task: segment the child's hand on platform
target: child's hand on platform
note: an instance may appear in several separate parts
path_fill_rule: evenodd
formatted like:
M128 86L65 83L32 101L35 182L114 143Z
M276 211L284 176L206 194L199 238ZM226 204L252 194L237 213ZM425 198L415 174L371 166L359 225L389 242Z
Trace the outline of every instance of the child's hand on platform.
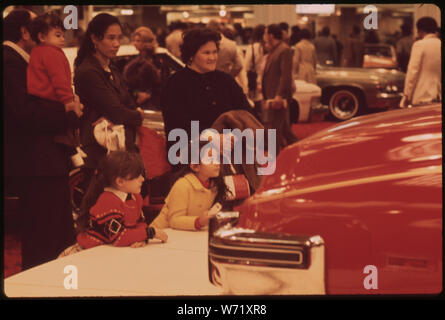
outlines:
M154 238L161 240L162 242L166 242L168 240L168 236L167 233L166 233L161 229L154 227L153 227L155 230L155 234Z
M209 211L208 210L204 212L203 213L203 214L199 216L199 225L202 227L208 226L209 224L210 216L208 215Z
M146 241L138 241L140 242L136 242L131 245L130 246L130 247L135 248L145 247L147 245Z

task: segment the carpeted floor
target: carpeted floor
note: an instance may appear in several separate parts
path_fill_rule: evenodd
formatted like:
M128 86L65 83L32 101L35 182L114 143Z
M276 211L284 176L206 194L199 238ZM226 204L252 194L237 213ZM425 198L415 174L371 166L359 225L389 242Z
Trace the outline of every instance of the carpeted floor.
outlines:
M4 278L6 278L17 273L21 272L21 245L18 236L11 233L5 233L4 244Z
M5 228L4 239L4 278L6 278L17 273L21 272L21 249L20 238L18 232L18 228L11 224L9 224L13 227ZM292 127L293 132L300 140L314 133L323 129L331 126L335 124L334 122L316 122L314 123L308 123L294 124Z

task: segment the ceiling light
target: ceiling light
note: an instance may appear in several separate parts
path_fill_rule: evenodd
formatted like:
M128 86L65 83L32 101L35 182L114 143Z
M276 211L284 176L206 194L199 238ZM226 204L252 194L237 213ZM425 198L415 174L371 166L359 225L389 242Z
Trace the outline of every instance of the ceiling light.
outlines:
M296 5L296 13L299 14L331 14L335 12L335 4L309 4L307 5Z
M134 13L135 12L131 9L123 9L120 11L121 15L133 15Z

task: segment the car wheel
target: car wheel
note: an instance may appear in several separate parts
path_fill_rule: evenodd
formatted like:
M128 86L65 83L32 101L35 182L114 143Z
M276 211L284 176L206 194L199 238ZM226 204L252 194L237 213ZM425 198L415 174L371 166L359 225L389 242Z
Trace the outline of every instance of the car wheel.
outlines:
M337 120L346 120L350 119L355 116L358 112L360 103L359 102L359 98L356 93L350 90L346 89L342 89L334 92L329 100L329 106L330 114Z

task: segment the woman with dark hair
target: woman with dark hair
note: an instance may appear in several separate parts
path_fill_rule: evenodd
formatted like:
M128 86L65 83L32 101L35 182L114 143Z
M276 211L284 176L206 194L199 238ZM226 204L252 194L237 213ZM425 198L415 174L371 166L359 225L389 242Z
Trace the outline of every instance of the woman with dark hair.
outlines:
M88 156L85 162L85 166L90 169L95 169L99 161L106 155L107 150L96 142L93 132L94 124L103 117L115 125L122 124L125 128L125 150L130 151L138 151L135 141L136 133L136 127L142 125L143 110L137 107L135 102L118 70L111 64L111 60L115 57L119 49L122 32L121 24L117 18L111 15L103 13L96 16L92 19L88 26L83 43L80 47L74 64L75 68L74 83L78 95L85 108L81 126L81 141L84 149Z
M293 66L295 74L297 79L316 84L316 76L315 71L316 67L317 57L315 46L310 42L311 36L311 32L307 29L302 29L300 33L301 40L295 45L294 49Z
M191 134L191 121L199 121L199 133L205 129L210 128L219 115L230 110L239 109L249 110L250 106L241 88L235 81L232 76L216 69L220 37L220 33L204 28L190 30L185 33L181 47L181 57L187 66L170 77L161 95L161 104L165 125L165 130L167 138L172 130L177 128L187 131L189 141L194 138ZM174 142L172 136L167 142L167 151Z

